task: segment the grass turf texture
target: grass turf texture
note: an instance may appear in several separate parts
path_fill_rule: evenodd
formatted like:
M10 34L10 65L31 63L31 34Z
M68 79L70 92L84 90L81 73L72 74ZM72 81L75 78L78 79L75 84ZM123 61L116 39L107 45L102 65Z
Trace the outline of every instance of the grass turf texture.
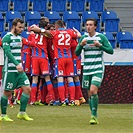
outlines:
M16 116L19 110L19 105L15 105L15 108L12 109L8 107L7 111L10 118L14 120L13 122L8 122L0 121L0 133L133 133L133 115L132 113L133 109L131 104L114 104L110 105L104 104L100 104L98 109L99 119L100 124L98 125L89 125L90 115L89 105L76 106L72 107L65 106L67 107L55 106L32 106L28 105L27 112L31 118L32 117L35 121L26 121L17 119Z

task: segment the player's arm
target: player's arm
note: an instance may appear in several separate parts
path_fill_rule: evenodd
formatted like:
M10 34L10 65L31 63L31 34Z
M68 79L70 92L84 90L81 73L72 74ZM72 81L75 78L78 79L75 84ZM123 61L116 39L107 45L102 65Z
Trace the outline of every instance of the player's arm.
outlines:
M73 27L73 29L77 36L77 38L80 38L81 37L81 33L76 29Z
M38 26L34 25L33 24L30 28L30 30L35 32L36 33L40 33L45 36L46 35L51 38L52 36L52 35L49 30L45 30L44 28L39 28Z
M85 47L86 44L86 39L85 41L84 37L81 37L75 51L76 56L79 56L81 53L84 45Z
M6 55L10 60L14 65L15 63L15 67L16 66L20 63L16 60L15 59L11 52L10 45L9 46L10 42L10 36L5 36L2 40L2 45L4 52Z
M35 45L35 34L30 34L28 38L29 39L23 38L22 39L22 44L25 45L34 47Z
M99 48L109 54L113 54L114 52L114 51L109 41L108 40L104 35L103 37L103 42Z

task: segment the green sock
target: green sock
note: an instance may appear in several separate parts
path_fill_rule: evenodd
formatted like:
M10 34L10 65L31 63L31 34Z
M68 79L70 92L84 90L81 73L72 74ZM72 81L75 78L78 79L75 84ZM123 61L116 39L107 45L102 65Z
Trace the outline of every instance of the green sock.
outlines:
M99 95L95 94L91 96L91 103L92 115L97 117L97 113L98 103L98 96Z
M29 96L30 95L26 94L23 92L20 99L20 112L25 112L26 111L27 103L28 105Z
M1 97L1 114L6 114L7 107L8 101L8 97L4 95Z
M89 99L88 97L88 103L90 107L91 112L92 110L91 100L91 96Z

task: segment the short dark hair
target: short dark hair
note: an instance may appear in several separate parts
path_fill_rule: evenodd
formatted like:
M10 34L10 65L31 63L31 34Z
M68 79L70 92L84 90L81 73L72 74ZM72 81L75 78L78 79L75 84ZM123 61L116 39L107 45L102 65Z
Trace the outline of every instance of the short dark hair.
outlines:
M64 21L60 20L56 20L58 21L55 21L55 25L58 25L58 27L63 28L64 26Z
M93 18L90 18L86 20L86 22L89 21L93 21L95 26L99 25L98 24L98 21L97 20Z
M12 22L12 26L17 26L17 25L19 21L22 25L24 22L23 20L19 18L15 18Z
M49 22L48 21L49 19L45 17L41 17L39 24L39 27L45 28L48 24Z

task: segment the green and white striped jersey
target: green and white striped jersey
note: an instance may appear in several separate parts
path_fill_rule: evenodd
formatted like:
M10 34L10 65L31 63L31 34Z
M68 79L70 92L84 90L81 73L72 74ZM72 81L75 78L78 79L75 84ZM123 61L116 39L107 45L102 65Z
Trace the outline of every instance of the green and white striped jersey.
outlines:
M84 34L79 41L79 43L77 47L75 53L76 51L76 55L79 55L81 52L83 48L84 52L84 62L83 71L83 75L91 75L97 73L103 73L104 71L104 66L103 55L103 51L107 52L108 53L113 54L113 49L109 41L108 40L103 34L96 32L96 34L94 36L90 37L88 33ZM94 40L98 41L103 45L99 47L94 46L90 46L91 43L92 45ZM85 46L81 46L80 44L83 39L86 39L87 40L87 44Z
M21 64L21 55L22 41L22 37L19 35L16 36L14 35L10 32L9 32L3 37L2 41L2 45L4 52L4 64L3 71L14 72L18 72L16 68L16 67L20 62Z

